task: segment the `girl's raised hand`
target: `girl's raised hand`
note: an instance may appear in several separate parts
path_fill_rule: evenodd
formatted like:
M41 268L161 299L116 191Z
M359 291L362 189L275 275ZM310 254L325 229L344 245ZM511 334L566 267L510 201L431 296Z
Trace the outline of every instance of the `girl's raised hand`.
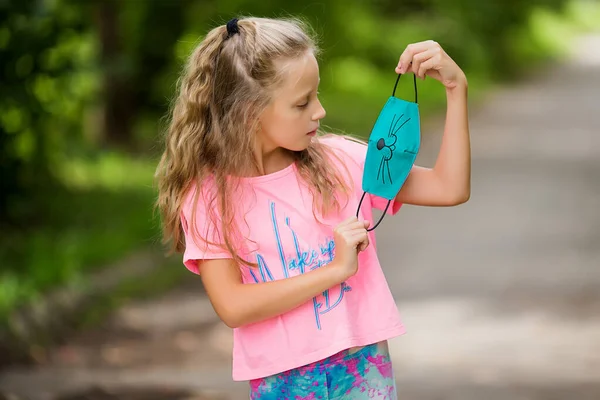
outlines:
M425 76L429 76L439 81L449 90L461 85L467 86L467 81L466 76L459 66L451 59L438 43L432 40L414 43L408 45L400 57L396 72L402 74L411 71L417 75L420 79L425 79Z

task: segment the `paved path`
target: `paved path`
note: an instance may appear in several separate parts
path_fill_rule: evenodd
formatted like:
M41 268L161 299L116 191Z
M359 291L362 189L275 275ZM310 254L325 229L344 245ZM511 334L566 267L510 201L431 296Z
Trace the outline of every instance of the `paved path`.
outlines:
M415 400L559 400L598 400L600 394L600 61L599 56L558 66L525 83L495 92L482 106L471 111L473 163L472 199L461 207L432 209L407 206L397 217L385 219L378 231L379 248L385 271L410 333L391 342L400 398ZM125 306L101 329L85 332L41 359L39 368L10 370L0 374L0 389L32 400L167 399L246 399L246 384L230 382L231 333L217 321L197 279L186 285L160 298ZM419 161L430 166L439 144L440 125L431 128ZM600 39L592 38L582 45L591 53L600 54Z

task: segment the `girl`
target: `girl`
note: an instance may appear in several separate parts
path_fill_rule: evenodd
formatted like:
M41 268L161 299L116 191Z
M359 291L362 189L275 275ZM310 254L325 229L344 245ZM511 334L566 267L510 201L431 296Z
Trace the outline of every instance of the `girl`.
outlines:
M374 231L367 232L374 208L383 209L388 200L369 195L364 199L359 220L354 217L362 191L361 182L367 146L341 136L321 134L319 124L326 114L318 98L319 74L316 45L298 21L245 18L211 30L190 57L173 110L164 153L156 173L159 179L159 206L162 214L165 236L183 256L184 266L200 276L217 315L234 330L233 380L250 380L250 399L396 399L396 392L387 340L405 332L376 254ZM402 204L449 206L466 202L470 192L470 149L467 119L467 81L463 72L436 42L428 41L409 45L401 55L395 72L429 76L443 83L447 96L447 121L440 153L434 169L414 166L406 182L387 212L394 215Z

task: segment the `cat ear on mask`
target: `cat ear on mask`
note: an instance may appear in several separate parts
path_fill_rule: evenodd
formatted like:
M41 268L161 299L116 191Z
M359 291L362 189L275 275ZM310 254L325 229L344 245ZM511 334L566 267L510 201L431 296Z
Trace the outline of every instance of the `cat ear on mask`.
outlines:
M369 137L362 182L363 195L360 201L357 212L357 218L366 193L388 199L388 204L382 216L377 223L367 230L374 230L382 220L390 203L402 188L413 166L420 147L421 140L420 121L417 92L416 77L414 75L415 102L410 102L394 97L401 74L399 74L392 94L383 107L372 129Z

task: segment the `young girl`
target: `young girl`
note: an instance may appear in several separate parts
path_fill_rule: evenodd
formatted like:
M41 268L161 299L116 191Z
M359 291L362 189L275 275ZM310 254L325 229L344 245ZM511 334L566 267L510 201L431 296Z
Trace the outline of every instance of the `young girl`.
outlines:
M369 194L364 200L358 220L355 216L360 197L366 145L341 136L320 134L319 124L326 114L318 98L319 72L316 47L299 21L245 18L211 30L190 57L174 107L166 141L166 148L158 169L159 201L166 236L183 255L184 266L200 276L217 315L234 331L233 380L250 380L250 399L396 399L396 392L387 340L405 332L376 254L374 231L366 231L372 221L372 208L383 209L388 201ZM447 97L447 121L440 153L434 169L414 166L406 182L387 212L394 215L402 204L449 206L466 202L470 192L470 149L467 119L467 81L463 72L436 42L428 41L409 45L401 56L395 72L429 76L444 83Z

